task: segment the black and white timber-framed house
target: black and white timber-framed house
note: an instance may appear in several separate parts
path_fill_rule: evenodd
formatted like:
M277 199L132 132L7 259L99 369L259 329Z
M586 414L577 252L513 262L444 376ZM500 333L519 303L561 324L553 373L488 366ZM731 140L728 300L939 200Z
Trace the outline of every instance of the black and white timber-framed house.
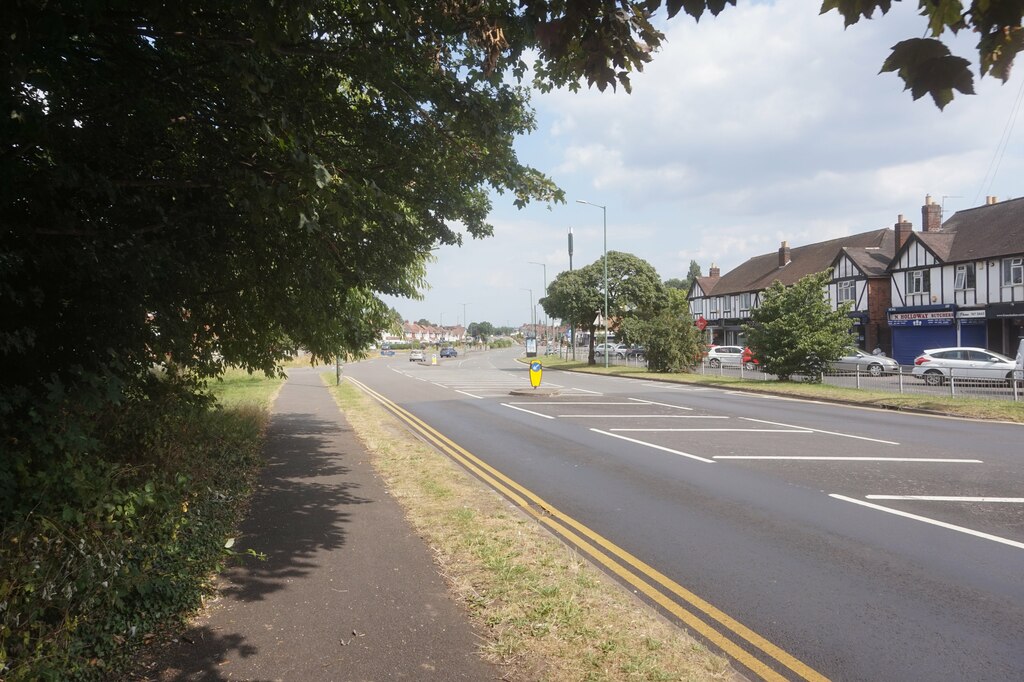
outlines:
M878 287L868 286L869 278L887 282L888 274L878 260L879 255L891 257L894 249L894 230L887 228L872 231L793 248L784 241L777 252L754 257L716 280L712 277L696 279L691 287L690 310L695 321L704 320L706 341L716 344L744 345L742 325L750 321L751 312L759 305L762 293L777 280L789 287L805 276L833 268L833 280L828 289L834 304L840 296L854 296L855 309L851 315L851 325L857 330L860 344L864 347L870 342L865 336L869 324L885 327L885 307L889 300L886 290L879 294ZM835 272L841 272L842 276L837 280Z
M989 196L985 205L957 212L941 226L941 208L928 198L923 208L924 226L922 231L897 235L898 248L889 270L891 275L891 304L887 318L893 334L893 357L902 364L910 364L923 349L948 346L973 346L987 348L1013 357L1024 332L1024 197L1000 202Z

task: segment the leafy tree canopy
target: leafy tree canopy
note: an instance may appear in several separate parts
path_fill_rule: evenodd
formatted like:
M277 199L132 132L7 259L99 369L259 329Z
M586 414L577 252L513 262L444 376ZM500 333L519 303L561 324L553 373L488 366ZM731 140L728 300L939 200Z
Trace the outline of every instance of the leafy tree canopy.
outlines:
M548 285L548 295L538 301L549 317L557 318L589 331L590 335L589 362L594 365L594 338L598 327L597 318L604 314L605 298L605 281L604 260L602 258L577 270L562 272ZM623 319L652 310L664 295L663 285L655 269L646 261L632 254L610 250L607 255L608 307L609 327L615 330Z
M751 312L751 323L743 326L748 344L766 372L777 375L781 380L788 380L793 374L801 374L813 381L820 380L822 371L833 361L841 356L845 348L855 343L855 337L851 331L851 321L848 315L851 303L847 302L832 310L825 294L827 285L831 278L831 270L806 276L788 288L776 280L763 294L760 306Z
M472 322L467 329L468 334L473 337L482 339L485 341L496 333L494 326L489 322Z
M688 298L685 291L668 288L660 304L646 316L638 316L625 319L622 324L628 338L644 347L648 370L654 372L674 372L685 371L699 361L704 346L700 334L694 325L689 310Z

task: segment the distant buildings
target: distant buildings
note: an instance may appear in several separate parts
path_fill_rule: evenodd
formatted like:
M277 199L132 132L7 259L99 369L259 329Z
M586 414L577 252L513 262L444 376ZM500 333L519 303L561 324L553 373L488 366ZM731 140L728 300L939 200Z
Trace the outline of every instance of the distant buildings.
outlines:
M764 291L776 280L788 286L806 275L831 269L832 279L825 293L835 308L844 300L853 303L850 318L860 346L868 351L877 347L907 365L925 348L962 345L983 347L1013 356L1024 331L1024 198L1000 202L990 196L982 207L959 211L943 224L940 206L927 196L922 209L922 231L918 231L901 215L893 228L886 228L793 248L784 241L777 252L754 257L724 275L713 264L708 275L695 278L691 285L690 311L710 343L743 345L742 325L748 322Z

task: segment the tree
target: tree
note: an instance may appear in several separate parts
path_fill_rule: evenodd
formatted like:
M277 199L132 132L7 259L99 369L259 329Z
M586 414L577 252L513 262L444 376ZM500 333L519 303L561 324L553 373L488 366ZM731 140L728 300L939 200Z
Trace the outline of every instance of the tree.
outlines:
M671 288L683 291L688 295L696 278L701 277L701 270L700 266L695 260L691 260L686 277L685 279L674 278L665 281L666 288Z
M577 270L560 273L548 287L548 295L540 299L539 303L550 318L557 318L589 331L590 341L588 355L589 364L596 364L594 353L594 340L598 327L597 320L604 312L604 263L603 258ZM608 263L608 313L610 329L616 329L623 319L651 309L663 293L663 286L653 266L632 254L614 251L607 253Z
M790 287L785 287L777 280L765 291L760 304L751 314L751 322L743 327L748 343L755 357L759 358L764 371L778 376L780 380L788 380L793 374L801 374L813 381L820 380L822 372L831 362L839 358L847 347L855 343L848 314L850 307L848 301L833 311L824 293L831 278L831 270L803 277Z
M472 322L467 329L467 333L471 336L479 339L486 344L488 338L496 333L494 327L490 322Z
M425 318L421 318L415 322L417 325L426 327L435 326L432 322Z
M644 346L648 370L654 372L677 372L686 370L699 361L703 347L702 339L690 315L688 298L685 292L678 289L668 288L660 304L650 315L633 317L624 321L622 325L628 332L629 339Z

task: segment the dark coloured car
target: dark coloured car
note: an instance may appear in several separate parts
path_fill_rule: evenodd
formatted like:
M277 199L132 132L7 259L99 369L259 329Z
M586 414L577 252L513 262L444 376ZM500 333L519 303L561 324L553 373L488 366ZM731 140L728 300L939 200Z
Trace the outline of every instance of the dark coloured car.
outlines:
M445 347L440 349L440 357L445 358L453 358L458 356L457 348L451 347Z

